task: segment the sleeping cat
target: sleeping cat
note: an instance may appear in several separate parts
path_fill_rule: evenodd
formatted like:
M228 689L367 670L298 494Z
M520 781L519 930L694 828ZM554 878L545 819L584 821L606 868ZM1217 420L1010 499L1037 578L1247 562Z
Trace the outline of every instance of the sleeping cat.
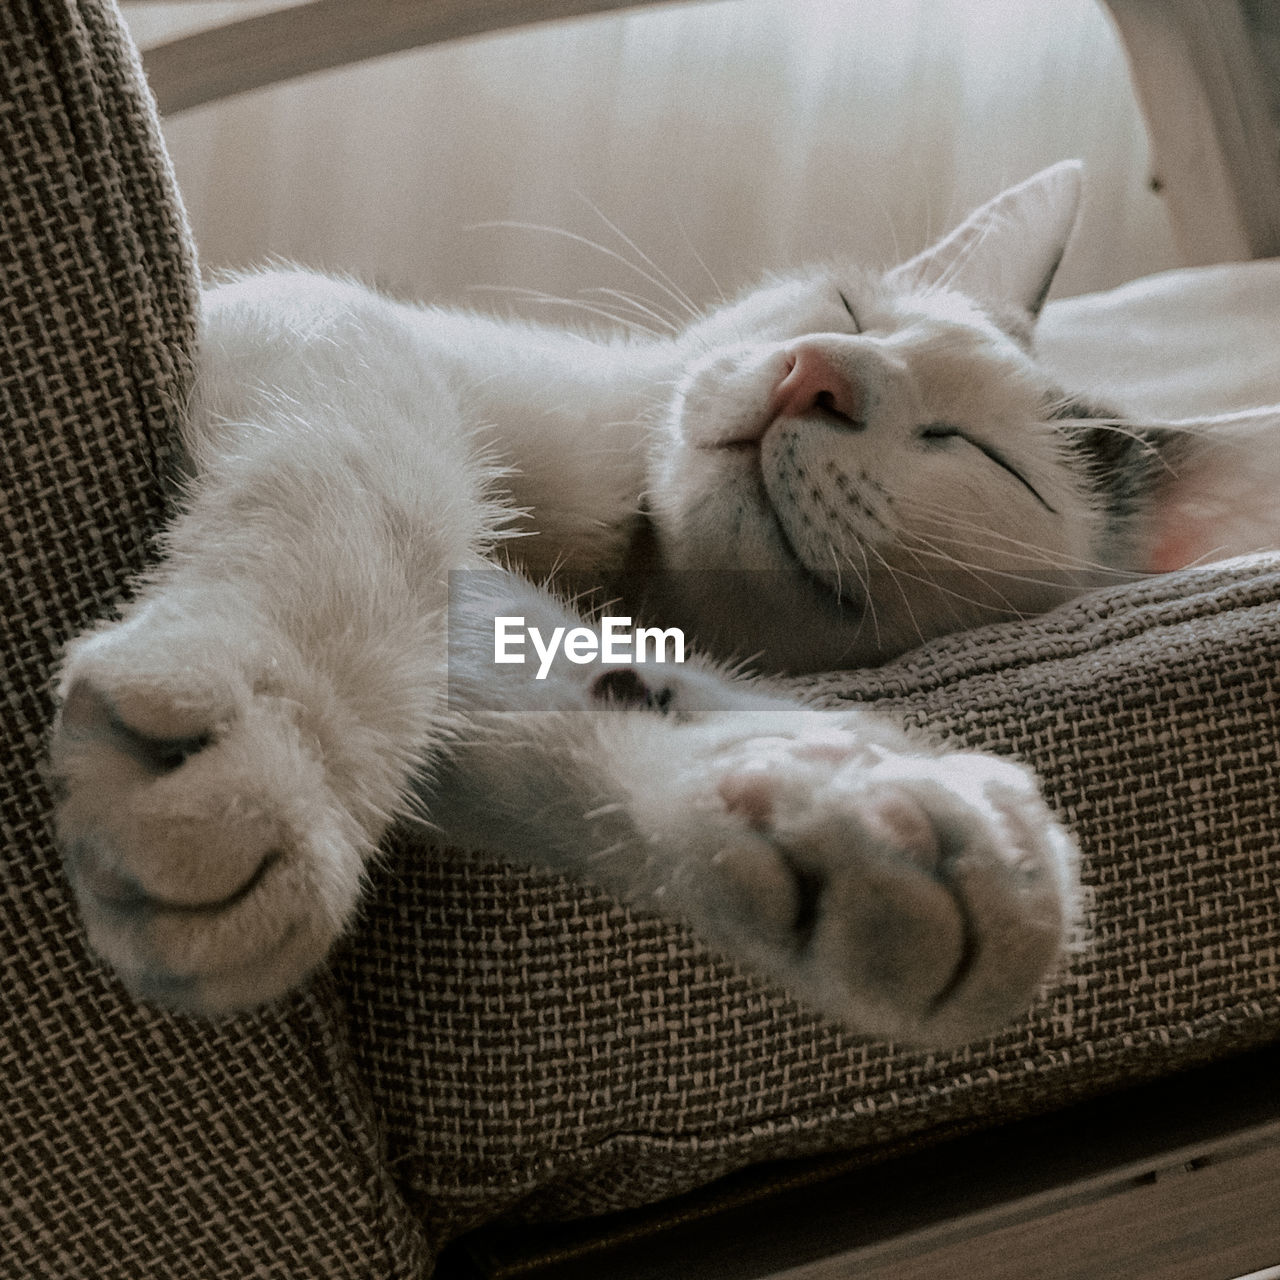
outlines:
M817 711L728 669L746 660L781 673L877 662L945 630L1037 611L1150 559L1152 533L1137 516L1185 436L1108 428L1051 384L1030 353L1030 331L1076 217L1079 167L1068 162L1006 192L921 256L881 276L840 266L769 282L669 339L590 335L393 302L353 284L294 270L244 276L206 294L197 388L183 435L190 462L182 513L165 535L163 558L122 614L69 646L52 754L62 790L56 828L92 943L139 996L213 1015L279 997L319 964L353 917L366 869L390 823L416 822L438 838L588 877L635 905L686 921L717 945L858 1032L938 1044L973 1039L1019 1014L1057 961L1077 915L1076 853L1024 768L983 755L940 750L860 711ZM498 663L494 629L506 618L546 637L588 625L562 602L567 584L599 586L613 613L686 630L703 655L681 663Z

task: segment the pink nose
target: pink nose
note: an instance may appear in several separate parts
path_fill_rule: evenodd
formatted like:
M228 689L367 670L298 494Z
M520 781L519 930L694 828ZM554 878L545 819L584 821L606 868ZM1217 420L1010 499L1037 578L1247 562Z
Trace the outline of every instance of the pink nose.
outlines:
M846 420L846 425L860 430L865 426L863 389L860 384L838 369L818 345L802 342L788 348L786 371L774 391L770 406L775 416L801 416L818 411L832 413Z

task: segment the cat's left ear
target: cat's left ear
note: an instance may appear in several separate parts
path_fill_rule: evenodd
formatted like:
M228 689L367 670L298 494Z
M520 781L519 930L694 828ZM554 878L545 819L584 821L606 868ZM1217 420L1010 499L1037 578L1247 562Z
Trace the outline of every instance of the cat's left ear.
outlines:
M1054 165L1006 191L973 212L946 237L888 274L890 284L906 289L944 285L979 300L1016 306L1036 318L1044 301L1076 221L1080 198L1082 163L1071 159Z

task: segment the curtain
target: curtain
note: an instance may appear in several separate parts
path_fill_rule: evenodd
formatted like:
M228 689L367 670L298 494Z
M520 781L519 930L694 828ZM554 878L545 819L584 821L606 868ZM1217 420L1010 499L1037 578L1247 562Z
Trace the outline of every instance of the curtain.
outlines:
M272 256L351 273L402 294L551 315L606 312L658 327L771 271L828 258L885 266L921 247L977 202L1055 160L1080 155L1087 163L1088 187L1081 227L1058 282L1058 294L1085 292L1177 264L1164 209L1149 187L1145 135L1118 40L1096 0L1057 0L1051 7L1008 0L724 0L571 20L425 49L307 78L185 113L166 122L166 133L205 267L243 266ZM189 3L124 5L140 43L251 7Z

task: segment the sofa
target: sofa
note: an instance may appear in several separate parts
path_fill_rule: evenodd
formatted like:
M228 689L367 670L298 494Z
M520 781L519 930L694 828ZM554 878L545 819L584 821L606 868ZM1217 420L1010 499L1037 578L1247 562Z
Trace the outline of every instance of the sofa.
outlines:
M147 560L169 499L173 432L190 385L197 287L195 257L138 58L111 7L96 0L15 0L0 11L0 98L3 445L4 734L0 930L0 1274L9 1277L366 1277L393 1280L501 1269L494 1251L455 1242L512 1239L555 1223L661 1223L666 1206L760 1197L802 1169L892 1168L894 1160L1271 1045L1280 1034L1280 566L1264 556L1093 593L1039 619L941 639L881 669L812 677L802 689L828 705L863 703L968 745L1025 759L1080 840L1091 903L1091 940L1028 1014L993 1039L942 1054L851 1038L719 957L679 927L633 913L588 887L399 835L390 840L358 928L308 987L274 1006L217 1022L194 1020L135 1002L87 951L51 837L45 756L55 666L65 640L108 608Z

